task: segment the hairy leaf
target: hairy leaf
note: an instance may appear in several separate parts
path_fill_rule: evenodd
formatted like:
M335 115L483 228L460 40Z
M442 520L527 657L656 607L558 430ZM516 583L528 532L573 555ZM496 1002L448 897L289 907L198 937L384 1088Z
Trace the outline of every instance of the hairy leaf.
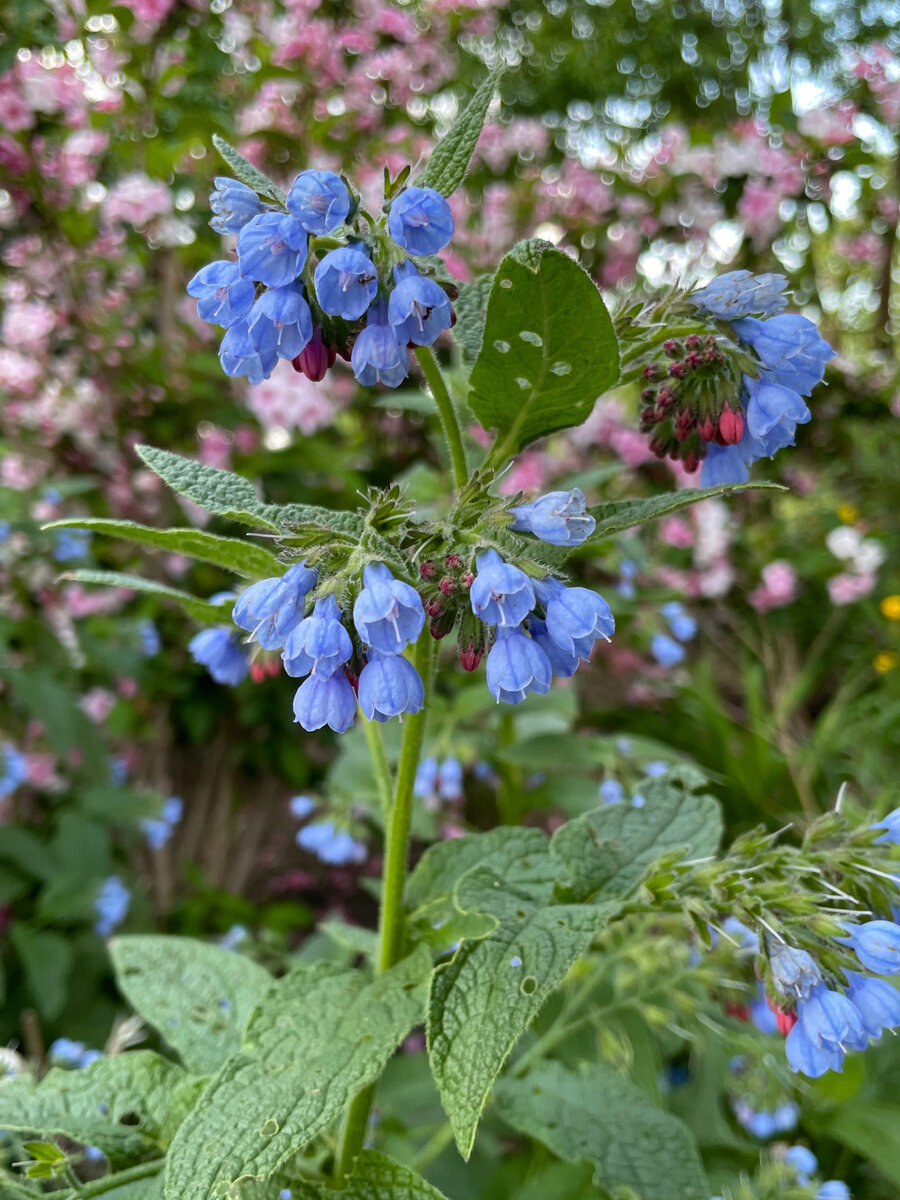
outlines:
M218 946L183 937L150 935L135 935L112 938L110 951L120 990L139 1015L156 1028L192 1072L210 1075L241 1047L244 1030L254 1008L274 983L268 972L250 959Z
M430 996L427 1028L431 1068L461 1153L467 1158L472 1149L477 1124L492 1085L515 1043L617 906L613 900L603 905L551 904L552 895L561 878L561 865L548 854L546 844L523 857L513 838L500 847L489 862L468 870L456 888L457 907L488 915L496 921L493 929L480 940L463 942L449 964L435 971Z
M453 339L460 348L463 361L470 366L475 362L482 347L488 302L494 277L489 274L483 274L473 281L460 285L458 297L454 304L457 320L452 332Z
M435 147L419 181L419 185L433 188L445 196L450 196L462 182L482 130L491 101L505 68L499 66L480 85L449 131Z
M283 533L304 525L320 526L324 531L348 537L358 537L364 526L363 516L356 512L336 512L317 506L300 504L272 505L260 500L251 482L235 473L212 467L175 453L139 444L135 449L144 462L175 491L211 513L257 529Z
M157 529L132 522L98 518L74 519L56 521L43 528L50 529L71 527L82 528L171 553L176 553L205 562L212 563L235 573L254 578L282 574L284 568L275 555L261 545L235 538L227 538L201 530L187 528Z
M70 1138L81 1143L95 1145L114 1161L125 1161L166 1147L196 1098L201 1082L151 1051L142 1050L99 1059L80 1071L52 1068L38 1084L29 1077L19 1076L0 1082L0 1122L4 1128Z
M609 1193L623 1187L632 1188L642 1200L707 1200L711 1191L692 1135L683 1121L653 1106L643 1091L610 1067L594 1063L575 1073L559 1062L547 1061L530 1071L524 1079L503 1079L496 1088L497 1111L516 1130L544 1143L554 1154L567 1161L587 1160L594 1165L596 1181Z
M383 1154L372 1150L364 1150L357 1157L352 1172L337 1190L314 1184L300 1184L300 1191L292 1183L293 1200L446 1200L445 1196L414 1171Z
M73 952L71 943L61 934L50 930L35 930L20 921L14 921L10 926L9 937L21 961L31 998L41 1014L49 1020L55 1020L64 1010L68 996L69 982L73 966ZM50 858L45 849L45 858Z
M733 485L723 485L702 489L685 488L677 491L643 499L613 501L592 506L589 511L596 521L596 528L584 546L614 534L680 510L706 499L718 496L726 496L748 490L786 490L781 484L760 481Z
M555 431L581 424L590 414L598 397L617 381L619 370L617 342L613 325L596 285L578 264L566 254L547 243L522 243L503 259L497 271L488 303L483 342L471 375L469 404L484 427L498 431L498 442L491 460L497 465L529 443Z
M566 866L572 885L564 891L567 898L583 901L594 895L621 897L638 883L652 864L665 854L682 847L689 857L704 857L716 851L723 830L719 803L712 795L697 795L678 786L680 769L643 782L640 789L646 803L639 809L625 803L604 806L571 821L556 831L551 842L551 852Z
M165 1191L170 1200L213 1200L242 1179L267 1178L339 1116L350 1097L376 1078L402 1038L422 1016L427 979L431 969L430 956L423 948L391 970L369 982L361 971L337 971L320 966L297 968L277 983L258 1007L248 1027L243 1050L224 1065L174 1140L169 1156Z
M140 577L113 571L81 569L65 573L61 578L76 582L122 588L146 593L176 603L190 616L199 622L211 625L229 624L230 620L231 604L227 603L216 605L198 598L184 591Z
M266 196L282 205L286 203L286 194L261 171L240 154L237 150L218 134L212 134L213 145L228 165L237 179L254 189L259 195Z

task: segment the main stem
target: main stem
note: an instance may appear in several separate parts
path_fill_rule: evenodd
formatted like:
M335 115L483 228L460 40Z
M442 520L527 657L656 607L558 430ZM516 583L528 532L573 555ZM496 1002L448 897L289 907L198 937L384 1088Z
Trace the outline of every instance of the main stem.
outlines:
M450 455L455 487L458 492L468 480L468 471L460 429L455 409L437 362L430 347L421 346L415 348L414 352L437 405L443 431Z
M376 973L381 974L396 964L403 957L405 928L403 898L407 869L410 831L414 794L414 783L422 747L431 691L431 678L435 644L426 626L415 646L413 661L424 683L425 701L421 711L406 718L393 798L386 824L386 840L379 922L379 939ZM347 1108L335 1160L334 1176L339 1179L349 1174L354 1160L363 1147L366 1129L375 1091L375 1082L354 1096Z

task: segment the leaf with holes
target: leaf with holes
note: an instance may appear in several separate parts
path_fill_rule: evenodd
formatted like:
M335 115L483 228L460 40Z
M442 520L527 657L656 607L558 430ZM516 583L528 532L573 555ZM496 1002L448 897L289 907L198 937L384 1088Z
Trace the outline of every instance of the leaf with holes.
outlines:
M285 533L302 526L320 526L326 533L346 539L358 539L364 527L363 516L356 512L336 512L318 506L301 504L273 505L260 500L251 482L240 475L210 466L172 452L139 444L135 449L144 462L171 488L208 512L257 529Z
M232 603L212 604L181 590L147 579L118 572L86 569L80 569L63 574L60 578L75 582L121 588L146 593L177 604L190 616L201 623L210 625L229 624Z
M23 1075L0 1081L0 1122L5 1129L68 1137L75 1141L99 1147L112 1161L123 1162L166 1147L195 1101L203 1082L152 1052L143 1050L99 1059L79 1071L52 1068L39 1083Z
M82 528L155 549L177 554L216 565L238 574L253 578L282 574L285 568L273 554L262 546L238 539L219 536L202 530L181 528L159 530L129 521L98 518L56 520L44 529Z
M450 196L462 183L470 160L481 133L492 98L504 71L504 67L499 67L490 73L478 88L449 131L435 147L418 183L422 186L433 188L445 196Z
M181 1058L187 1068L199 1074L211 1074L240 1049L244 1030L254 1008L274 983L270 973L250 959L226 949L185 937L146 935L114 937L110 943L110 952L119 988L136 1012L156 1029Z
M552 904L552 897L563 876L562 865L550 856L546 841L524 856L514 838L507 837L507 845L501 845L488 861L465 872L456 888L456 907L492 917L496 924L481 940L464 941L450 962L435 972L430 995L427 1028L431 1069L461 1153L467 1158L473 1146L476 1128L489 1091L519 1036L525 1031L545 1001L619 906L613 900L604 905Z
M558 430L581 424L589 416L598 397L617 382L619 371L618 348L614 327L595 283L573 259L547 242L520 242L502 261L496 273L488 302L483 342L471 374L469 403L484 428L497 430L497 443L487 461L497 467L529 443Z
M499 1115L519 1132L543 1142L552 1153L567 1161L587 1160L594 1165L596 1182L607 1192L617 1194L619 1188L629 1188L644 1200L707 1200L711 1191L692 1133L680 1119L655 1107L639 1087L610 1067L592 1063L576 1073L559 1062L546 1061L520 1079L504 1079L495 1089Z
M225 1063L176 1137L169 1152L165 1191L169 1200L213 1200L245 1179L266 1179L317 1136L342 1112L349 1099L378 1076L400 1041L422 1017L431 961L428 952L423 948L371 982L362 971L340 971L321 966L297 968L279 980L257 1008L246 1031L243 1049Z
M717 850L722 831L720 807L717 800L709 794L696 794L690 789L703 779L687 767L678 767L665 775L643 781L640 789L646 803L637 809L628 804L607 805L568 822L554 833L550 849L569 874L570 882L562 891L566 899L585 901L590 897L623 896L639 882L655 861L681 847L687 856L696 858L711 855Z
M286 203L286 193L218 134L212 134L212 140L214 146L233 172L236 178L250 187L262 196L266 196L282 205Z

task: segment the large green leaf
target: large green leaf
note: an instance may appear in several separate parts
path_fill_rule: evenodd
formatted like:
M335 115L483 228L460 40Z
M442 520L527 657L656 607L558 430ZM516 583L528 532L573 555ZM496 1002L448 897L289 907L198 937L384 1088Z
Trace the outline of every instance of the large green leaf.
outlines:
M693 780L693 775L684 768L678 768L667 775L644 781L640 788L646 802L639 808L624 803L604 806L569 822L555 831L550 849L565 866L572 882L566 896L581 902L594 895L621 897L638 883L651 865L664 855L681 848L691 857L706 857L717 850L722 830L721 814L717 800L710 795L696 794L679 785L683 777Z
M142 1050L100 1059L78 1071L52 1068L38 1084L29 1077L19 1076L0 1082L0 1122L5 1129L38 1133L45 1136L67 1136L78 1142L97 1146L114 1161L125 1161L166 1147L197 1096L201 1082L151 1051Z
M68 998L69 983L73 965L73 951L70 942L59 933L49 930L35 930L16 920L11 926L9 932L10 939L20 959L33 1003L40 1013L49 1020L55 1020L62 1013Z
M589 416L598 397L615 383L619 375L618 348L614 327L595 283L571 257L546 242L519 243L502 261L495 276L488 303L483 343L472 371L469 404L485 428L498 430L498 442L488 460L496 467L527 444L554 431L578 425Z
M321 966L297 968L279 981L257 1008L247 1030L243 1050L226 1062L171 1145L166 1181L168 1200L214 1200L242 1179L268 1177L318 1135L341 1113L350 1098L377 1077L400 1041L422 1017L427 981L431 970L430 955L423 948L391 970L369 982L362 971L338 971Z
M483 127L489 106L505 67L497 67L480 85L449 131L435 147L418 183L422 186L433 188L445 196L450 196L462 182Z
M562 877L561 865L548 854L546 844L524 855L515 838L508 837L489 860L464 874L455 891L458 908L489 915L496 924L482 940L464 941L449 964L435 971L429 1003L428 1038L431 1067L462 1156L470 1155L478 1122L491 1087L519 1036L525 1031L546 1000L618 906L614 901L600 905L552 904L552 896Z
M325 1186L306 1183L300 1185L292 1184L293 1200L446 1200L445 1196L414 1171L383 1154L372 1150L364 1150L357 1157L352 1172L337 1190Z
M216 605L198 598L184 591L142 577L111 571L81 569L65 573L62 578L76 582L122 588L146 593L177 604L191 617L201 623L211 625L226 624L230 622L231 604L227 603Z
M495 1088L498 1112L515 1129L544 1143L554 1154L567 1161L587 1160L594 1165L596 1181L611 1194L621 1187L631 1188L643 1200L708 1200L710 1189L693 1137L684 1122L652 1105L643 1091L611 1068L595 1063L576 1073L557 1061L544 1062L522 1079L504 1079Z
M760 481L698 489L688 488L648 498L613 501L592 506L589 511L596 521L596 528L585 545L680 510L706 499L718 496L726 496L748 490L786 490L782 485L772 482Z
M235 473L212 467L172 452L138 444L135 449L144 462L175 491L211 513L257 529L285 533L296 527L307 525L316 525L339 536L357 539L364 526L364 520L358 512L335 512L321 507L301 504L273 505L260 500L251 482Z
M285 568L273 554L263 546L235 538L227 538L201 530L185 528L157 529L132 522L98 518L60 520L47 525L45 529L73 527L86 529L142 545L214 564L241 575L256 578L282 574Z
M900 1105L864 1101L855 1097L852 1103L845 1104L826 1114L813 1116L812 1125L816 1132L839 1142L875 1166L891 1183L900 1189Z
M205 1075L213 1072L241 1048L244 1031L253 1009L274 983L269 973L250 959L221 947L184 937L147 935L113 937L109 948L120 991L143 1019L155 1027L191 1071Z

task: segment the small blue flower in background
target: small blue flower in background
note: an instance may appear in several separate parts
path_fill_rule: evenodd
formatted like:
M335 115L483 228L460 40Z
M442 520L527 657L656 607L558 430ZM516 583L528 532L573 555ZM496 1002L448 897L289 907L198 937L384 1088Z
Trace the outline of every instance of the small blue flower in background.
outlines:
M8 541L11 531L11 523L7 520L0 520L0 545L4 544Z
M381 563L371 563L365 566L363 573L364 585L355 602L353 610L353 620L361 639L375 650L386 655L396 655L417 640L424 626L425 614L421 599L415 588L393 576L388 567Z
M518 627L535 605L535 594L532 582L522 570L503 561L495 550L491 549L476 557L477 574L470 588L470 601L473 613L488 625Z
M741 949L757 951L759 947L759 939L756 932L736 918L730 916L722 923L722 929Z
M247 588L235 602L232 618L239 627L249 632L264 649L274 650L282 647L287 636L302 620L306 596L316 583L317 573L301 562L288 568L283 576L263 579Z
M295 839L298 846L319 858L322 862L336 866L363 862L367 856L367 849L365 844L353 838L347 831L338 829L333 822L326 821L307 825L298 832Z
M579 489L574 487L570 492L559 491L548 493L529 504L514 506L508 511L516 517L510 528L519 532L530 532L548 544L575 546L581 545L595 529L596 521L586 510L584 493Z
M550 663L546 655L533 639L529 637L519 628L513 629L501 626L497 632L497 638L487 657L486 672L488 687L497 702L503 701L514 705L520 703L531 692L546 694L550 690L552 674Z
M254 302L255 290L253 282L242 274L239 263L228 260L220 260L209 264L200 269L187 284L187 294L198 300L197 309L199 317L207 323L219 325L227 329L247 316Z
M834 1180L830 1180L823 1183L815 1195L814 1200L852 1200L851 1192L846 1184L840 1181Z
M654 761L645 765L645 775L650 778L655 778L667 773L670 769L670 764L662 761Z
M215 215L209 223L212 229L221 234L237 234L255 216L264 211L264 205L254 190L241 182L228 177L215 177L215 190L210 197L210 208Z
M623 560L619 567L620 581L617 587L618 593L628 600L634 598L636 591L633 581L638 572L637 564L630 560Z
M668 668L674 667L683 661L685 657L685 652L682 646L670 636L663 634L655 634L651 640L651 653L656 662L662 666Z
M417 345L431 345L442 331L451 327L452 309L446 293L435 281L421 275L410 261L394 267L395 287L389 296L388 305L388 320L399 340Z
M292 216L276 212L263 212L244 225L239 234L237 247L241 274L252 280L263 283L272 288L282 287L292 282L301 274L307 256L307 235L301 224Z
M226 949L235 950L248 937L248 931L245 925L240 924L236 924L231 926L227 932L218 939L218 944Z
M795 1169L797 1176L797 1181L802 1185L808 1184L810 1178L818 1170L818 1161L814 1153L805 1146L797 1145L788 1149L784 1156L784 1162Z
M85 558L88 554L92 536L90 531L66 528L57 530L55 534L53 553L54 560L61 563Z
M459 800L463 798L463 767L460 761L454 757L446 757L441 764L437 777L438 795L442 800L450 802Z
M286 1187L279 1192L279 1200L292 1200L292 1191Z
M316 806L315 801L310 797L306 795L295 795L289 802L289 810L292 816L298 820L303 820L313 812Z
M7 742L0 745L0 800L10 795L23 783L28 780L28 769L26 757L14 746Z
M775 384L807 396L824 377L825 363L835 356L835 351L823 340L813 322L798 314L784 314L764 320L749 317L736 321L733 326L741 341L751 346L761 361L767 375Z
M149 847L154 850L158 850L167 844L175 828L181 820L183 812L183 803L180 797L171 796L165 802L158 818L142 818L139 824Z
M300 173L294 180L287 197L286 205L289 211L310 234L322 236L331 233L345 221L350 209L350 194L340 176L329 170L309 169Z
M247 320L242 318L228 329L220 345L219 358L223 371L230 377L238 377L245 376L251 384L258 384L270 376L278 362L278 356L273 349L262 353L258 352L251 338Z
M188 644L188 650L195 662L206 667L210 675L217 683L233 686L240 684L246 677L249 671L249 662L234 630L227 626L218 626L203 630L192 638Z
M715 278L705 287L690 293L689 300L699 311L720 319L732 321L752 315L770 316L781 312L788 304L784 294L788 280L781 274L752 275L747 269L725 273Z
M615 621L608 604L600 595L586 588L578 587L566 587L551 575L535 584L535 592L545 610L545 619L549 635L566 652L585 659L589 657L594 641L601 638L609 640L615 629Z
M900 974L900 925L885 920L873 920L860 925L852 926L848 924L849 936L837 940L852 947L863 966L879 975L891 975Z
M74 1068L79 1066L86 1050L85 1043L62 1037L55 1040L48 1048L48 1056L55 1064Z
M94 902L96 917L94 928L96 933L102 937L108 937L126 918L130 905L130 892L119 876L112 875L104 881Z
M264 359L272 354L282 359L291 360L301 353L312 338L313 326L309 305L300 290L293 283L283 287L267 289L255 302L248 317L249 337L257 353Z
M415 796L424 799L432 797L436 794L439 769L437 758L429 756L421 759L417 767L413 790Z
M885 980L867 977L852 971L846 971L849 984L847 997L860 1014L865 1031L870 1038L877 1040L884 1029L893 1029L900 1026L900 992Z
M885 818L871 826L874 829L880 829L886 831L876 840L876 844L885 843L896 843L900 844L900 807L893 809Z
M326 725L337 733L343 733L353 725L357 703L353 688L343 671L339 668L331 677L325 678L312 673L298 689L294 697L293 708L296 722L308 731L314 731Z
M610 778L603 781L599 786L599 797L602 803L608 805L621 803L625 797L625 789L621 782L615 779Z
M348 661L354 650L349 634L341 622L341 614L333 593L316 600L312 614L298 623L285 637L282 657L288 674L295 678L311 673L324 679L330 677Z
M413 255L426 255L438 253L450 240L454 231L454 223L449 203L440 193L433 189L413 186L408 188L392 202L388 218L388 226L391 236L396 243Z
M580 657L578 653L566 651L550 636L546 622L533 614L528 618L528 628L532 638L545 653L550 663L553 676L560 678L570 678L578 668L583 658L588 658L593 644L592 639L584 648L586 652Z
M643 808L646 803L646 799L641 793L634 793L631 798L631 806L634 808Z
M102 1150L96 1146L86 1145L83 1150L85 1161L98 1163L106 1159L106 1156Z
M348 246L330 251L320 261L313 276L317 301L324 312L350 320L355 320L362 316L376 297L378 290L378 276L373 262L366 252L357 246Z
M383 722L393 717L420 712L424 703L424 685L415 667L402 655L394 653L382 653L375 649L360 674L358 696L360 709L368 719Z
M681 642L691 641L697 634L697 623L695 619L685 612L683 604L678 601L673 601L663 605L660 610L661 615L665 618L674 636Z
M777 943L770 948L769 957L773 981L777 989L785 996L795 999L806 1000L814 988L822 983L822 977L818 965L808 952L782 943Z
M770 1036L779 1033L777 1018L767 1002L764 985L760 984L755 997L748 1006L751 1021L760 1032Z
M110 759L109 768L109 772L110 782L115 786L121 786L127 781L129 770L128 765L124 759L117 755Z
M388 323L386 305L382 299L372 306L369 312L366 326L357 337L351 352L351 365L357 380L362 386L373 387L380 384L390 388L398 387L409 374L409 355L406 343L399 341L393 327Z
M148 618L139 622L138 631L142 655L148 658L157 655L161 647L161 642L159 634L153 621Z

